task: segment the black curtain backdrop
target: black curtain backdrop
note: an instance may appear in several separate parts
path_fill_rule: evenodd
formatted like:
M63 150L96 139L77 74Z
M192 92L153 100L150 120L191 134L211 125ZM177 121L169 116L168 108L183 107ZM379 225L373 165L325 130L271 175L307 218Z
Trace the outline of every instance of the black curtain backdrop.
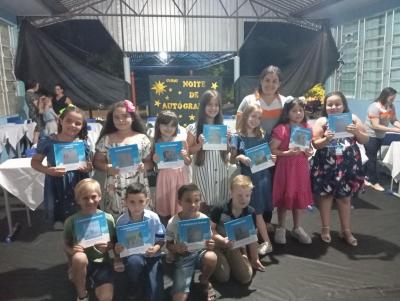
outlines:
M42 87L52 93L54 84L60 83L64 86L66 95L78 106L85 109L98 109L101 105L106 107L117 101L130 98L130 85L121 79L98 70L90 66L81 60L72 55L42 31L36 28L27 21L23 21L20 29L18 46L16 60L15 73L17 78L25 82L30 79L34 79L38 81Z
M240 51L241 63L241 77L236 83L235 87L237 103L241 101L244 96L253 92L257 88L258 82L258 77L264 67L271 65L276 65L282 70L283 76L281 88L281 94L285 95L300 96L310 88L318 83L324 83L329 76L335 69L338 65L339 54L328 25L323 25L320 31L309 30L295 25L280 23L258 23L252 31L253 22L245 22L245 36L251 34Z

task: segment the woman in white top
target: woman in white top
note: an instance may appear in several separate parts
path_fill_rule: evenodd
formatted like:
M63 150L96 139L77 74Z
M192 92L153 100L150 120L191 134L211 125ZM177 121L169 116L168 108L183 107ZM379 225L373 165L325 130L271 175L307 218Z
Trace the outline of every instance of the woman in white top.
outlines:
M262 111L261 124L265 134L269 138L270 138L272 130L277 123L282 112L282 109L286 98L278 93L281 84L282 76L281 70L277 67L272 65L263 69L259 77L259 85L255 93L249 95L244 98L238 108L237 115L237 121L236 125L238 125L241 118L241 116L248 104L254 102L260 105Z
M377 170L377 154L382 145L383 140L387 132L395 132L400 133L400 123L397 119L396 115L396 111L393 103L395 99L397 91L391 87L387 87L382 90L379 96L369 107L367 113L367 117L365 125L368 134L370 138L368 142L365 146L366 153L368 160L366 164L366 175L369 181L365 181L365 185L369 186L378 191L384 191L384 188L378 183ZM394 127L388 127L390 122Z

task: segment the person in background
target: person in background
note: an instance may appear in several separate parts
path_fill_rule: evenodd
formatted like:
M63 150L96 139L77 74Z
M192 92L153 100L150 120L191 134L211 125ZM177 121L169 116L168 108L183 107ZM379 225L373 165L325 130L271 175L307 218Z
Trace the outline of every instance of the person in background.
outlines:
M70 104L72 104L72 100L64 94L64 88L60 83L56 83L54 87L54 94L55 94L52 100L53 108L57 115L60 115L60 111L66 107Z
M49 98L47 91L42 90L44 91L39 92L40 96L39 97L39 111L42 117L44 125L42 131L43 135L48 136L52 134L56 134L57 133L58 121L58 116L53 109L52 104L51 98Z
M368 136L370 137L368 143L364 145L368 159L366 165L365 163L367 180L365 180L365 185L370 187L378 191L384 191L384 188L378 183L377 164L377 155L382 145L382 143L387 132L393 132L400 133L400 121L397 119L395 107L393 103L396 97L397 91L391 87L387 87L382 90L379 96L369 107L367 113L367 118L365 124ZM394 127L389 127L390 122Z
M26 83L25 101L27 105L28 109L28 117L31 121L36 123L36 126L34 130L34 134L32 142L33 145L36 145L39 139L40 133L43 126L43 122L41 116L39 112L39 97L37 93L39 89L39 83L35 80L28 80Z

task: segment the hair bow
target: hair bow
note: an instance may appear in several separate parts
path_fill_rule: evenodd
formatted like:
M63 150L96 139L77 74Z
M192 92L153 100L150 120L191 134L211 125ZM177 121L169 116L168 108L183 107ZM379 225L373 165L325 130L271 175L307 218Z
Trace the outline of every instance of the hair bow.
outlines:
M128 100L124 100L124 105L126 109L127 112L130 113L134 113L136 109L132 102Z
M72 104L68 104L67 106L59 111L59 115L62 115L67 108L76 108L76 106Z

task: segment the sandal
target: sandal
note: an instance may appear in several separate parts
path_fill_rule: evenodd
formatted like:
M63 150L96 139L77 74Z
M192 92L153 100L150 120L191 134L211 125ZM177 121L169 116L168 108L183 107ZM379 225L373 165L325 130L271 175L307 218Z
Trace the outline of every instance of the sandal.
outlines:
M215 290L211 283L208 280L207 283L202 283L201 280L201 276L200 274L199 279L200 284L202 287L202 291L203 291L205 296L207 296L207 301L214 301L217 299L217 295Z
M345 229L344 231L339 233L339 237L344 240L345 240L345 242L351 246L355 247L358 246L358 242L356 238L353 235L350 230L351 229Z
M329 226L323 226L321 229L321 235L320 233L321 240L325 242L326 243L330 243L331 241L330 229Z

